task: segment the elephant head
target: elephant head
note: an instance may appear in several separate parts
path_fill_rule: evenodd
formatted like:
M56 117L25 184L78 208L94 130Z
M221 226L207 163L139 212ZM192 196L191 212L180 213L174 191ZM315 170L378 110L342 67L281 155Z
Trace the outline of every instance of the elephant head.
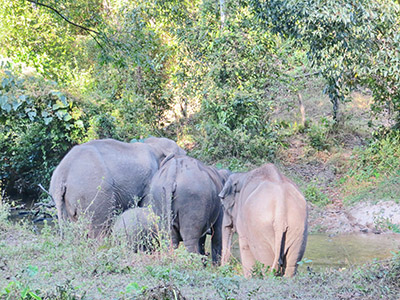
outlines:
M148 137L144 142L144 143L150 145L153 150L159 162L160 162L166 157L170 154L185 155L186 155L186 151L181 148L173 141L169 139L165 138Z
M231 215L236 201L236 199L240 192L243 186L242 173L235 173L230 175L225 183L223 188L219 194L219 196L221 200L225 210L225 212Z

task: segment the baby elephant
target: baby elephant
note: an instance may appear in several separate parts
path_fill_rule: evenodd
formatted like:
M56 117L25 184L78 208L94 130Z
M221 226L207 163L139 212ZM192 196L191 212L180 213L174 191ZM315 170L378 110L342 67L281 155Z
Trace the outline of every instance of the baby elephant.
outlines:
M123 238L125 237L129 245L131 245L134 251L152 251L157 244L157 234L158 230L157 225L158 218L150 208L142 208L136 207L128 210L118 216L113 227L113 235L118 238Z
M225 208L222 228L223 236L223 243L222 264L228 263L233 232L238 231L240 253L245 277L251 276L252 268L257 261L276 271L278 275L289 277L295 274L297 267L297 263L301 260L305 250L307 237L307 207L305 199L294 183L281 174L273 164L267 164L250 172L232 174L228 179L219 195Z

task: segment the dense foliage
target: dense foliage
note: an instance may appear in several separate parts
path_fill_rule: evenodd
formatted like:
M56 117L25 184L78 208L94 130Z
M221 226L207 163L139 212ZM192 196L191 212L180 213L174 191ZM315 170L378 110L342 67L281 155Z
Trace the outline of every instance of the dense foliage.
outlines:
M160 135L176 138L197 156L210 162L220 162L236 170L246 163L257 164L267 160L274 160L279 149L285 146L286 127L299 121L290 119L289 125L274 121L273 115L279 106L297 107L295 95L301 91L302 83L319 73L325 80L327 93L334 106L332 119L338 119L339 103L348 99L350 90L366 88L372 93L375 111L388 110L392 117L392 125L397 123L400 109L399 84L399 4L393 1L367 0L315 1L308 0L196 1L161 0L157 1L60 1L0 0L0 55L2 59L0 97L0 179L8 190L34 191L38 182L47 185L52 171L65 152L74 145L95 138L111 137L127 141L152 135ZM317 124L307 128L311 146L320 151L328 149L332 143L323 140L329 127L319 128Z
M333 105L334 119L338 119L339 103L346 100L351 90L361 85L372 90L375 101L375 110L386 108L393 109L395 122L399 122L399 106L400 96L398 88L400 77L399 51L400 25L398 16L400 9L399 4L393 1L346 0L310 1L287 0L254 0L250 2L258 14L258 17L262 20L274 31L293 38L306 49L310 62L317 67L319 72L326 80L325 92L329 95Z

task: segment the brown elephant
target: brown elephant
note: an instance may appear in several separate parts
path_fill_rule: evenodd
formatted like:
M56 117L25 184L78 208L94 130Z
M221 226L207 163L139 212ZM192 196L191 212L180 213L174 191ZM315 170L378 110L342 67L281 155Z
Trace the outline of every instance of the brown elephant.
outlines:
M306 200L294 183L281 174L273 164L266 164L250 172L232 174L228 179L219 195L224 207L222 265L229 261L232 236L234 232L238 232L241 260L245 277L251 276L253 267L256 261L270 267L270 271L275 270L277 275L282 275L289 277L295 274L298 263L302 258L305 250L307 238L307 209Z
M59 221L69 220L76 221L80 215L86 215L91 218L89 237L96 237L108 231L111 221L116 214L129 208L146 195L152 178L157 171L162 160L171 153L183 155L187 153L170 139L150 137L143 142L127 143L111 139L95 140L73 147L66 155L54 171L51 180L49 189L57 208Z

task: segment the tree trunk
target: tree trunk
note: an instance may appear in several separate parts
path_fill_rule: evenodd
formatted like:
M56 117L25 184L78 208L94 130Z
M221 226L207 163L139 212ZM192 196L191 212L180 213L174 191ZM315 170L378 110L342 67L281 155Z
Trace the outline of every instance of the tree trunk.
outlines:
M226 13L225 0L219 0L220 12L221 28L224 28L226 16Z
M299 106L301 117L301 124L304 128L305 124L305 110L303 102L301 93L299 91L298 94L298 98Z

